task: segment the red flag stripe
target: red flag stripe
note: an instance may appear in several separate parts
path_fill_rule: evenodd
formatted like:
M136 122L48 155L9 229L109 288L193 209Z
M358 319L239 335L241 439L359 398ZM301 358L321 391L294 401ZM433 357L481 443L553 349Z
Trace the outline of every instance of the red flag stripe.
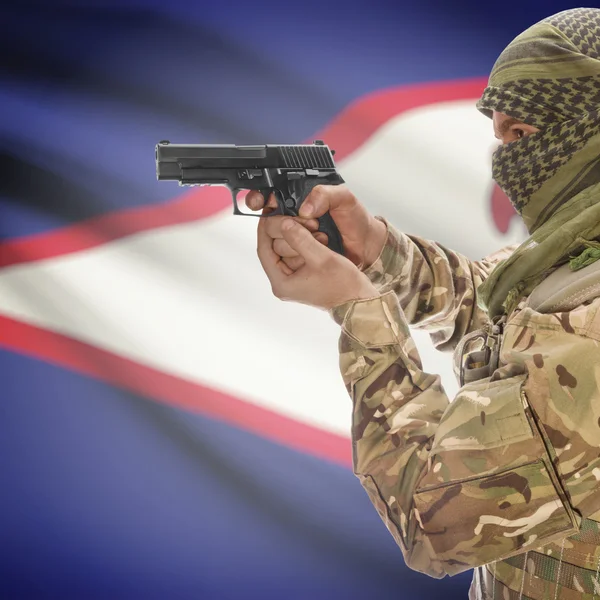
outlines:
M347 467L351 465L351 443L349 438L329 432L268 410L207 386L174 376L66 336L37 327L0 315L0 346L12 351L27 355L132 392L148 399L225 422L285 446Z

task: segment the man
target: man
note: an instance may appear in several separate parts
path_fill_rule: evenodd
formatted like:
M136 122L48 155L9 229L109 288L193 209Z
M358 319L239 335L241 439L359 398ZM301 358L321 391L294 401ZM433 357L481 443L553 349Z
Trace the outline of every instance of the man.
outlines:
M600 259L600 163L600 9L574 9L539 22L515 39L498 58L477 108L491 118L496 136L503 142L493 157L493 177L508 195L532 236L523 244L476 263L437 244L398 232L383 219L371 217L346 187L317 187L305 202L299 219L276 217L259 220L258 255L276 296L328 310L341 328L341 372L353 403L352 434L355 472L411 567L438 578L475 567L471 598L600 598L600 298L585 302L569 312L541 313L527 306L531 291L560 265L572 261L575 268ZM457 371L468 369L451 404L436 375L424 373L408 325L428 329L438 350L458 347ZM343 237L347 258L327 250L314 218L329 210ZM487 330L486 343L500 345L496 364L463 359L475 337L466 335L481 328ZM251 192L246 201L254 208L263 205L261 195Z

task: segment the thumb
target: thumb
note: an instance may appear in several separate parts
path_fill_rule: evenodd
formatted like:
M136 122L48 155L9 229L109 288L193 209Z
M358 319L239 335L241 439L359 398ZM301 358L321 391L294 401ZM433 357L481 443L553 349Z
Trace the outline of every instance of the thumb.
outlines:
M318 262L328 251L326 247L313 237L312 233L302 226L291 219L285 219L281 225L281 229L283 237L290 247L298 253L304 259L307 264Z
M340 186L328 185L317 185L312 190L300 207L299 212L299 216L307 218L317 218L323 215L332 209L337 207L339 203L338 190L334 189Z

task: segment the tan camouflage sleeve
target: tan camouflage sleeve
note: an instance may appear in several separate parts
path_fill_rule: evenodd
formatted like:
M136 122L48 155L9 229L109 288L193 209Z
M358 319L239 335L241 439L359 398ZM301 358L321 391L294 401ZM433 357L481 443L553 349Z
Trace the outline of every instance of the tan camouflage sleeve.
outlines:
M461 338L468 332L482 328L487 321L487 315L477 307L476 290L496 264L510 255L517 245L512 245L480 261L474 261L437 243L399 232L382 217L376 217L387 225L388 231L387 240L377 260L364 271L381 294L391 290L396 294L409 325L427 330L436 348L442 351L453 349Z
M513 321L506 333L505 365L489 378L462 386L451 404L437 376L425 374L396 295L391 291L376 299L345 303L330 312L342 329L340 340L340 367L345 384L353 401L352 432L354 471L411 568L440 578L560 540L579 531L580 518L600 510L600 419L597 377L600 360L600 309L594 337L590 336L590 315L584 312L577 321L562 316L542 315L540 322Z

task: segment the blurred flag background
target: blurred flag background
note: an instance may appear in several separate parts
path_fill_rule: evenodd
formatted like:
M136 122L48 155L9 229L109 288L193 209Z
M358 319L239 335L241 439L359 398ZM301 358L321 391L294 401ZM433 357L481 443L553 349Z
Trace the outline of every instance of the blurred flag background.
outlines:
M335 149L340 172L367 208L407 232L435 239L475 259L524 237L524 230L490 179L490 156L496 144L490 122L473 108L496 56L513 37L541 18L578 4L558 1L489 3L472 1L218 2L171 0L14 1L3 5L0 17L0 541L0 597L8 599L367 598L388 599L465 598L471 573L439 581L411 572L352 473L349 428L350 404L336 366L338 329L325 313L275 300L255 255L255 220L232 216L230 193L225 188L181 188L155 179L154 148L159 139L182 143L289 144L322 139ZM414 333L427 369L441 373L449 395L456 391L447 356L432 351L426 335Z

